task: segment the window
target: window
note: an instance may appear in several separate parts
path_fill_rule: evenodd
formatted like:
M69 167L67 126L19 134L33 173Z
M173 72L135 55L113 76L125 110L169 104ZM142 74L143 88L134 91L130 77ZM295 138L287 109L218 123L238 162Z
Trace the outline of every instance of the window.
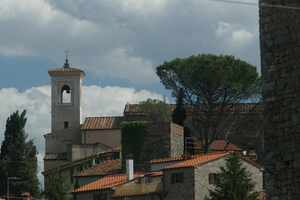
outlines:
M107 200L108 198L108 194L105 192L102 192L94 194L93 200Z
M152 177L148 176L143 178L145 179L145 182L147 184L148 184L152 182Z
M64 129L68 129L69 127L69 122L68 121L64 121Z
M184 181L184 173L173 173L171 176L171 182L172 184L179 183L183 183Z
M218 183L219 174L214 173L210 173L209 176L209 184L214 185Z
M61 103L65 104L66 103L71 103L72 93L71 89L68 85L64 85L62 88L61 93Z

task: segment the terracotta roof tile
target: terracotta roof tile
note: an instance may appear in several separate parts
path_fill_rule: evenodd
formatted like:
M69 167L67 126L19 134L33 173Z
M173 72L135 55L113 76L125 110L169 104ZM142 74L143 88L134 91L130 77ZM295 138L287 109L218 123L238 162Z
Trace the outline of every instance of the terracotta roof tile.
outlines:
M241 151L242 149L235 145L236 144L228 143L224 140L216 140L210 145L210 149L212 150L221 151Z
M188 159L170 166L165 169L168 169L185 168L193 167L208 163L209 162L219 159L226 156L230 154L229 152L215 152L211 153L198 155L195 156L190 159Z
M162 185L162 179L158 179L158 180L145 183L146 182L133 183L135 184L122 185L115 187L114 188L114 192L112 196L114 198L129 197L133 197L155 194L162 192L163 188ZM164 174L161 172L155 172L149 175L145 175L144 177L156 177L161 176Z
M156 164L168 162L177 161L184 160L184 157L182 156L179 156L175 157L164 158L158 159L154 159L149 162L152 164Z
M84 130L93 130L110 129L119 129L122 121L123 117L87 117L85 120L84 124L82 124L81 129Z
M125 183L127 180L127 175L125 174L118 174L116 175L109 175L102 178L98 180L88 184L82 186L78 188L73 190L74 193L86 192L90 191L94 191L99 190L108 189L115 186Z
M119 160L109 160L99 164L98 164L92 167L81 172L77 175L75 176L79 177L92 176L101 175L105 175L115 173L120 171L121 169L121 161Z
M108 189L109 189L118 185L124 184L124 183L128 182L127 175L125 174L116 174L114 175L109 175L99 179L99 180L93 182L82 186L78 188L73 190L73 193L76 193L94 191ZM143 176L161 176L162 174L162 172L144 173L140 172L136 172L134 176L135 176L135 178Z

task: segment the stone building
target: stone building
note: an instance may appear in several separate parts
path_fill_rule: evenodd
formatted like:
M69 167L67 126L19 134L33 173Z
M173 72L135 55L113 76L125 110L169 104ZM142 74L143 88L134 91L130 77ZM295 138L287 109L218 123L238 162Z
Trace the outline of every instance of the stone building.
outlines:
M227 110L228 117L224 117L224 122L226 122L225 128L231 127L228 136L220 134L217 139L219 140L223 140L225 139L231 143L238 145L241 149L255 152L260 159L263 149L263 135L261 134L263 129L262 122L261 124L262 118L263 108L261 104L251 103L242 103L240 104L234 105ZM139 104L126 104L124 111L124 118L127 120L147 120L147 114ZM185 133L185 152L189 149L194 150L194 153L199 153L199 148L201 150L201 143L199 140L199 133L194 131L190 131L190 135ZM186 114L185 126L189 129L189 124L192 120L192 116L195 112L191 106L185 106ZM172 104L169 104L169 108L171 112L174 110L176 105ZM200 111L199 115L203 114ZM187 144L191 144L190 146Z
M107 200L122 199L133 200L137 199L142 200L162 200L204 200L209 194L209 189L213 189L217 175L220 171L220 167L225 165L225 160L229 153L223 152L214 152L214 153L198 155L190 158L173 158L161 159L151 162L151 170L148 172L136 172L135 175L130 178L130 174L111 174L77 188L73 192L74 198L77 200L103 200ZM242 158L242 165L250 172L252 181L255 183L255 191L260 192L263 190L262 185L262 168L257 164Z
M67 59L63 67L49 70L49 74L51 78L51 133L44 135L46 144L44 162L45 189L47 186L47 178L54 173L59 173L72 187L75 184L73 176L75 176L85 169L91 168L95 165L106 161L107 160L121 159L120 153L121 147L121 123L125 121L132 121L133 119L129 115L119 116L86 117L81 125L81 114L80 105L81 101L82 83L85 73L78 68L70 67ZM183 128L171 122L164 123L148 123L145 139L145 146L144 153L146 160L157 158L183 155ZM154 148L154 144L162 144ZM138 120L144 120L140 116ZM159 142L164 140L164 144ZM154 149L159 150L150 152Z
M264 155L265 175L265 186L268 200L293 200L300 199L300 131L299 127L300 123L300 59L300 11L299 13L300 4L300 0L283 0L279 1L269 0L260 0L260 20L262 73L264 82L263 94L264 98L264 121L265 119L264 137L265 157Z

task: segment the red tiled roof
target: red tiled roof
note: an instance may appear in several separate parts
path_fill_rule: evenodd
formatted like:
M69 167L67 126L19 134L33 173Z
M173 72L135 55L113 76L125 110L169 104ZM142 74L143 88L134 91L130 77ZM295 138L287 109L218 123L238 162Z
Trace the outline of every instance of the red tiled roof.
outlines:
M216 140L210 145L210 149L212 150L219 151L241 151L241 149L234 144L230 143L228 143L224 140Z
M84 124L82 124L81 129L84 130L93 130L110 129L119 129L122 121L123 117L87 117L85 120Z
M211 153L198 155L195 156L190 159L185 160L170 166L165 169L168 169L185 168L193 167L205 164L212 161L217 160L226 156L230 154L229 152L215 152Z
M125 197L136 197L136 199L140 199L137 197L142 196L147 196L160 193L163 191L162 181L161 183L161 178L160 181L153 181L145 183L146 182L140 182L133 184L126 185L122 185L115 187L114 188L114 192L112 196L114 198L121 198L123 199ZM158 177L163 175L163 172L154 172L150 174L146 174L142 177Z
M176 156L178 157L173 157L158 159L154 159L149 162L152 164L156 164L168 162L177 161L184 160L184 157L182 156Z
M128 182L128 179L126 174L117 174L113 175L109 175L99 179L99 180L93 182L82 186L78 188L73 190L73 193L77 193L84 192L94 191L106 189L109 189L118 185L124 184L124 183ZM154 172L146 173L138 172L134 174L135 178L143 176L161 176L162 174L162 172Z
M121 161L119 160L109 160L99 164L98 164L92 167L81 172L77 175L75 176L80 177L88 176L105 175L115 173L120 171L121 169Z
M125 174L119 174L115 175L109 175L102 178L98 180L88 184L82 186L78 188L73 190L73 193L76 193L93 191L107 189L124 183L127 182L127 175Z

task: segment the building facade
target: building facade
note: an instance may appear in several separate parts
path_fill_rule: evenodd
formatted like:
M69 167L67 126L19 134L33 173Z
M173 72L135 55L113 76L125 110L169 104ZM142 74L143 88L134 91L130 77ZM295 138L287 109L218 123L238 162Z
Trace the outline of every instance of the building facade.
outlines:
M73 193L76 200L109 200L122 199L133 200L140 199L144 200L148 199L155 200L205 200L209 195L209 190L214 189L216 181L215 177L220 171L220 167L225 167L226 159L230 154L225 152L215 152L204 155L198 155L191 158L183 158L163 159L152 162L151 171L142 173L136 172L134 178L130 180L128 174L111 174L75 189ZM255 186L254 191L259 192L263 191L262 168L255 163L242 159L242 165L251 175L251 179Z
M80 131L80 120L81 84L82 80L85 74L82 70L75 68L70 68L67 59L66 62L62 68L53 69L48 72L51 78L51 133L49 133L44 136L46 145L44 163L45 171L49 169L54 168L66 163L71 160L71 146L74 144L80 144L81 140Z
M300 106L300 35L300 11L299 13L300 4L300 0L284 0L280 1L268 0L260 0L260 30L262 72L264 83L263 93L264 99L264 143L265 153L264 157L265 173L265 186L268 200L291 200L300 199L300 125L300 114L299 110Z

